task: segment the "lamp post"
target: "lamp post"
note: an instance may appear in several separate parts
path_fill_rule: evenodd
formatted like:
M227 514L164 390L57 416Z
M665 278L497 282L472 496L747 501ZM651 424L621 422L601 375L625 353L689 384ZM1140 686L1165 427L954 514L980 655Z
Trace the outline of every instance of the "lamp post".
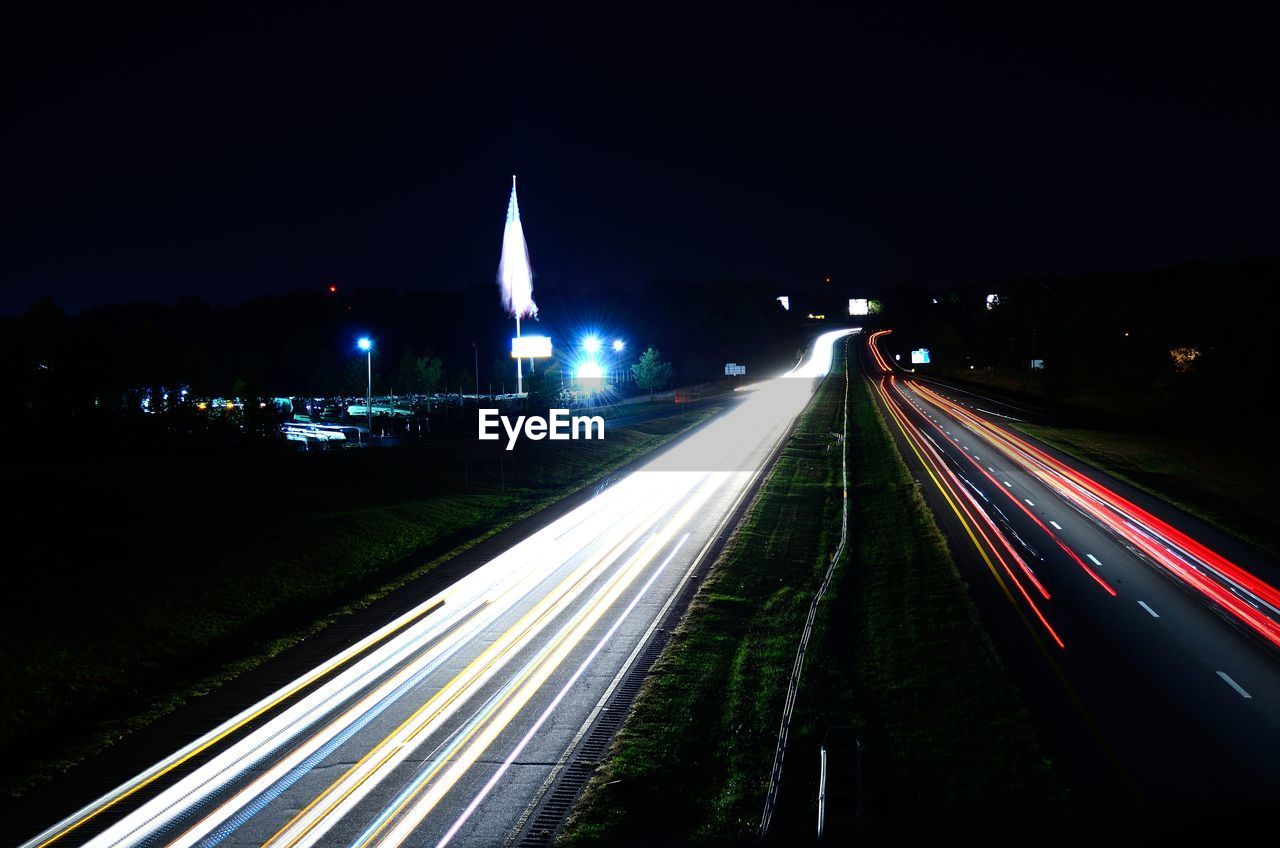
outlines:
M367 372L368 376L366 402L367 424L369 431L371 437L372 435L372 408L371 404L372 384L371 356L373 344L371 340L367 337L361 337L357 343L358 348L367 353Z
M623 356L626 345L624 340L616 337L612 343L612 349L615 355L614 362L614 380L615 384L622 383L624 375L622 366Z

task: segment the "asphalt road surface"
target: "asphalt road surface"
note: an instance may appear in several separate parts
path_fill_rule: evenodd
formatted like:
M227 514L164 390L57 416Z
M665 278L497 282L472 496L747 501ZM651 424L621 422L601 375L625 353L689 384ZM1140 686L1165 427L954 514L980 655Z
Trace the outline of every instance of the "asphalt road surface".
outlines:
M878 352L879 332L862 349L863 363L889 427L958 555L1000 652L1013 669L1052 756L1069 778L1078 809L1095 816L1126 816L1154 822L1263 814L1280 796L1280 594L1275 588L1275 563L1194 518L1050 448L1014 428L1022 411L965 390L919 378Z
M316 845L495 845L511 839L701 563L702 554L746 493L830 366L834 344L844 331L820 336L806 361L788 375L754 385L743 401L590 500L257 703L36 836L26 845L264 845L279 848Z

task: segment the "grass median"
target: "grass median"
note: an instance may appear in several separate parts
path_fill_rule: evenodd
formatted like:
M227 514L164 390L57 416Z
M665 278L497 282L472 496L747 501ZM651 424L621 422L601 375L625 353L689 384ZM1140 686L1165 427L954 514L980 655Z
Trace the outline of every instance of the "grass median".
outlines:
M204 693L227 682L344 616L401 587L462 551L662 445L715 414L721 407L707 406L686 414L648 408L642 421L609 430L604 441L522 442L510 456L500 448L431 443L314 454L289 452L103 461L62 467L55 461L6 467L0 474L6 489L27 494L9 516L24 531L11 542L0 642L0 791L11 798Z
M849 392L850 538L818 617L804 670L772 836L812 838L816 814L818 748L827 725L854 724L861 732L866 760L868 826L886 831L919 829L943 821L983 822L1058 813L1064 796L1039 748L1023 706L979 622L966 586L860 379ZM593 778L560 837L565 846L615 842L663 844L750 841L759 823L788 676L810 600L839 538L843 377L835 373L821 387L658 663L605 763Z

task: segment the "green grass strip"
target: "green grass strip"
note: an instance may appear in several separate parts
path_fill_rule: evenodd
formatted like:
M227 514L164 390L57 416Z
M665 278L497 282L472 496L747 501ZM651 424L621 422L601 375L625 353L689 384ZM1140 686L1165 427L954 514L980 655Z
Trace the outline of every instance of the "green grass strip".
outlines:
M943 822L989 823L1014 818L1058 816L1065 797L1038 745L1025 710L993 649L944 541L860 379L849 392L850 538L821 607L806 662L771 836L812 838L815 826L819 744L828 725L853 724L861 730L867 767L866 821L877 830L908 830ZM751 839L759 822L787 679L809 600L838 541L840 513L840 415L844 380L834 375L821 387L734 537L726 547L651 675L607 762L597 771L560 838L568 846L620 841L654 844L736 842Z

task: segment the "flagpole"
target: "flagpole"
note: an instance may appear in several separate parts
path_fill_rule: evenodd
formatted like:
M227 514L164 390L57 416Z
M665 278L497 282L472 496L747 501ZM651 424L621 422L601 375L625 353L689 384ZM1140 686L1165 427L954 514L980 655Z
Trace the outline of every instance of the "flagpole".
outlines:
M522 358L517 355L517 395L523 394L522 383ZM520 336L520 316L518 313L516 316L517 336L517 340Z

